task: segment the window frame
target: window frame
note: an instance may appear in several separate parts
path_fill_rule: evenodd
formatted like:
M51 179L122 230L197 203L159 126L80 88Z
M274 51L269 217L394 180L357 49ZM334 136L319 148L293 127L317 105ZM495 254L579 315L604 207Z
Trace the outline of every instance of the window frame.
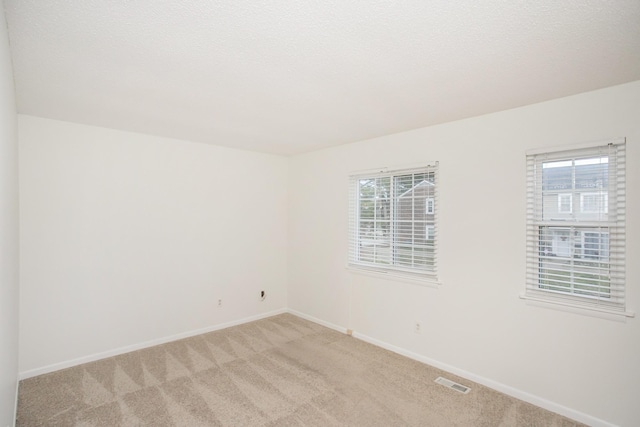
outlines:
M434 197L427 197L425 201L425 212L428 214L434 214L435 210L435 204Z
M558 193L558 213L561 214L572 214L573 212L573 194L571 193ZM564 197L568 197L569 201L569 208L568 210L564 210L562 209L563 203L562 205L562 200Z
M428 241L431 238L435 239L435 225L426 225L425 230L425 237Z
M632 317L636 314L627 310L625 292L626 282L625 249L626 243L625 184L626 142L624 137L612 140L569 146L531 150L527 151L526 281L522 298L548 304ZM606 181L602 190L585 192L605 195L606 211L592 217L592 212L572 214L570 218L554 217L552 212L546 213L545 196L565 193L569 191L558 192L551 182L543 180L545 164L569 163L571 168L571 185L572 203L576 194L583 194L581 184L576 175L584 176L584 172L576 169L586 161L600 157L603 164L607 164L605 172ZM585 240L588 233L597 233L601 236L606 235L608 246L605 251L591 252L588 257L585 248ZM553 252L559 250L560 244L552 236L562 229L568 229L569 243L563 244L562 253L564 258L552 259ZM558 209L559 214L569 214ZM551 251L552 243L556 248Z
M348 269L354 272L370 274L382 274L386 277L422 284L438 285L437 266L437 256L438 180L438 162L430 162L418 167L389 169L385 168L372 171L357 172L349 175L349 232ZM362 199L360 187L362 181L388 178L391 189L388 236L389 252L389 263L363 258L361 252L364 240L361 226L362 222L368 222L370 218L363 218L360 211ZM419 207L416 203L419 197L410 196L413 215L417 213L416 209L424 209L424 217L420 219L413 218L409 220L401 214L400 203L406 203L406 199L400 200L426 181L429 185L423 206ZM399 183L407 179L411 175L413 188L400 188ZM401 237L407 237L405 229L411 223L410 243L401 243ZM417 184L415 179L425 173L429 178ZM411 265L407 265L408 254L404 249L408 248L411 255ZM432 212L428 211L428 203L426 199L432 199ZM425 243L416 243L421 239ZM431 234L434 239L429 239Z
M601 213L608 213L608 194L606 193L596 192L591 191L587 192L580 192L580 211L583 213L599 213L599 209L593 210L589 209L589 210L585 209L585 197L588 196L603 197L598 201L604 203L604 209Z

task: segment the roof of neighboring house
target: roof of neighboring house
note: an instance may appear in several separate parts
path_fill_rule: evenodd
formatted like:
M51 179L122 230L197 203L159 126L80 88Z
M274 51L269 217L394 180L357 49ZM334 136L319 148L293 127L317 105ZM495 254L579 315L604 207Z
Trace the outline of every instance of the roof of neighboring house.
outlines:
M429 187L433 187L435 185L434 183L430 181L425 179L420 182L404 192L398 197L405 197L405 196L419 188Z
M547 168L543 169L542 177L542 181L543 190L562 190L583 189L598 189L608 186L608 168L607 164L590 164L588 165L582 165ZM575 167L575 188L573 185L573 170Z

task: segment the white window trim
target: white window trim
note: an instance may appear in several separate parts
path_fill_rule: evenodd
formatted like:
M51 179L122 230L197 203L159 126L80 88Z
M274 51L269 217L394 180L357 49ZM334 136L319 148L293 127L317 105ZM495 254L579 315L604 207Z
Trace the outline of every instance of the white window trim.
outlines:
M426 214L434 214L434 208L435 204L434 199L433 197L427 197L425 203L425 210Z
M604 209L603 213L608 213L608 194L603 194L599 192L584 192L580 194L580 209L582 213L595 213L593 214L599 213L599 210L585 210L585 205L584 200L586 196L593 196L600 197L604 196Z
M430 234L435 240L435 226L433 225L426 225L425 228L425 237L428 241Z
M573 213L573 198L571 193L559 193L558 196L558 213L563 214L569 214ZM569 201L569 210L562 210L562 199L566 197L568 197Z
M587 242L587 235L590 234L595 234L599 235L599 240L601 240L603 235L607 235L607 239L611 239L608 231L586 230L581 230L581 234L580 237L582 250L581 257L584 258L588 255L585 253L587 250L586 246ZM593 250L590 247L589 250Z
M625 138L549 149L538 149L527 151L527 268L525 289L520 298L540 303L567 307L581 311L605 313L616 316L635 317L635 312L626 310L626 299L624 295L626 285L625 280L624 253L626 228L624 211L625 163ZM543 199L541 174L536 174L537 168L541 168L542 162L576 158L580 155L593 155L600 149L609 150L605 155L612 156L617 160L615 173L609 175L607 209L613 204L615 216L609 215L609 220L605 222L580 223L572 226L577 228L589 226L597 228L602 226L603 232L609 233L611 245L622 251L620 256L610 251L610 285L611 293L618 293L617 301L610 302L601 297L595 297L549 290L549 287L542 289L539 284L540 231L542 227L557 227L565 224L544 221L535 213L541 208ZM614 204L619 200L618 206ZM577 152L584 149L583 153Z
M423 277L413 274L403 274L400 272L388 270L383 270L369 267L357 266L347 264L346 268L349 272L376 278L387 279L395 281L428 287L437 288L442 283L434 277Z
M347 269L351 272L389 279L431 287L436 287L440 285L437 274L437 250L438 182L438 162L431 162L418 166L414 166L409 169L399 168L382 168L350 174L349 179L349 245ZM355 252L354 245L358 243L357 232L358 216L356 209L357 197L354 193L356 180L364 178L372 178L388 176L394 176L425 172L434 173L435 186L433 200L433 212L429 214L434 216L433 232L434 236L434 270L430 271L407 268L397 266L387 267L383 265L370 263L361 263L354 259Z

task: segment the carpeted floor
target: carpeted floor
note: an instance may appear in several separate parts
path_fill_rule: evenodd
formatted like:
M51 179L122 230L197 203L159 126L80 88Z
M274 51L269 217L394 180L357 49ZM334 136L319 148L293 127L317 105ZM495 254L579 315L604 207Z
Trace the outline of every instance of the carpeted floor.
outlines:
M285 314L86 364L24 380L20 382L17 426L346 426L574 426L579 424L560 416L452 375L289 314ZM471 387L469 394L462 394L433 382L440 375Z

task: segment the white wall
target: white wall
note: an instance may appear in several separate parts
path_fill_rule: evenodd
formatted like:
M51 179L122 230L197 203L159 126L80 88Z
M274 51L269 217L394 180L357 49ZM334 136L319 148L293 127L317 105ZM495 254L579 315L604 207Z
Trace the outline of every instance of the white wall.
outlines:
M640 314L640 187L640 81L590 93L297 156L291 159L289 189L289 308L336 326L354 329L356 335L453 369L516 395L595 424L601 421L627 426L640 424L637 386L640 382L640 318L614 320L529 304L518 297L525 283L525 150L623 136L627 136L628 177L628 307ZM432 160L440 161L439 289L347 272L347 178L350 172L380 167L409 165ZM413 333L414 321L422 322L422 334Z
M18 232L19 216L18 187L18 152L17 121L13 75L4 12L0 4L0 237L0 411L0 426L14 425L18 370L18 316L19 296L19 236Z
M266 314L286 308L286 284L287 158L279 157L20 115L21 279L20 372L26 377L124 348ZM260 290L266 290L267 299L260 302Z

